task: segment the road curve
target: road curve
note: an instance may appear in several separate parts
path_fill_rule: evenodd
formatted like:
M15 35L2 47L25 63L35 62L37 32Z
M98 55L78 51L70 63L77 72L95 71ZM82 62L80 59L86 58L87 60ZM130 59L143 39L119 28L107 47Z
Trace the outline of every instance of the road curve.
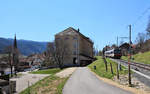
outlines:
M77 69L69 79L65 85L63 90L63 94L134 94L128 91L126 91L122 89L106 83L100 80L92 73L91 73L89 69L85 67L81 67Z

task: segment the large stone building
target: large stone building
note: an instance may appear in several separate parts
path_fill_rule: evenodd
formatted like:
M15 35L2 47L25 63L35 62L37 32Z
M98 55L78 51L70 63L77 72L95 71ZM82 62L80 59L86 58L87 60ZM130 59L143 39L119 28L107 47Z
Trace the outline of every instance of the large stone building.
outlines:
M93 61L93 43L90 39L79 32L79 29L77 30L71 27L68 28L61 32L55 35L55 43L56 49L59 48L60 48L64 51L65 51L64 61L63 65L68 66L81 66L89 64Z

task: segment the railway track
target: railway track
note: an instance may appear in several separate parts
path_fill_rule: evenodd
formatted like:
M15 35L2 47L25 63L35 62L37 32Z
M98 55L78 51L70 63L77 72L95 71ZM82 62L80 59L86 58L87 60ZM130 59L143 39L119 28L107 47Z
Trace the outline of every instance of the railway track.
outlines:
M141 63L134 62L130 62L131 66L131 70L135 73L131 75L133 75L143 83L150 87L150 65ZM112 59L111 57L111 60L119 64L120 64L125 67L128 68L128 61L120 59Z
M140 68L150 71L150 64L146 64L134 62L133 63L131 60L130 65L135 66L138 68ZM128 61L120 59L118 59L119 61L124 63L128 64Z

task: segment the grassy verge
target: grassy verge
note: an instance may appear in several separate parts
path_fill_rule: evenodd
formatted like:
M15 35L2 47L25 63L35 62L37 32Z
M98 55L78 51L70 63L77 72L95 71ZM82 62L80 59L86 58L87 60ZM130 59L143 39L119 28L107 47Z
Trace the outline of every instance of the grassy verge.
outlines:
M42 80L39 81L35 84L26 89L19 94L62 94L62 91L65 84L68 78L60 78L53 75L52 75L48 77L47 77Z
M63 81L57 86L57 94L62 94L62 91L65 84L69 78L71 76L64 78L63 77Z
M108 64L107 63L108 69L108 70L106 73L105 64L102 58L103 57L98 56L96 61L89 65L88 67L94 72L100 76L103 77L110 79L112 79L117 73L117 64L109 59L108 58L106 59ZM122 66L122 71L119 71L119 74L127 74L128 72L126 68ZM110 62L111 64L112 62L113 74L111 72ZM92 67L96 66L96 70Z
M47 70L42 70L35 72L32 73L37 74L42 74L40 73L45 74L51 74L51 75L39 81L33 85L29 87L20 93L21 94L62 94L62 91L64 86L66 82L69 77L64 78L60 78L54 75L56 74L56 73L60 71L60 69L49 69Z
M150 50L149 52L141 53L133 55L134 60L131 61L140 62L146 64L150 64ZM128 57L127 56L123 56L122 59L127 60L128 60Z
M36 74L54 74L62 70L58 68L52 68L54 69L41 70L31 72L29 73Z

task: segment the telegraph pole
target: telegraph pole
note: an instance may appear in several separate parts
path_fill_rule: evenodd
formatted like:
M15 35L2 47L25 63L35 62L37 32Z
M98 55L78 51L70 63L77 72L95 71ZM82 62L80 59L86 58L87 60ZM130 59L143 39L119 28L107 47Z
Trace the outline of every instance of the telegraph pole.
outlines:
M118 46L118 35L117 37L117 48Z
M131 25L129 25L129 52L128 65L128 72L129 82L129 86L131 86L131 73L130 66L131 54Z

